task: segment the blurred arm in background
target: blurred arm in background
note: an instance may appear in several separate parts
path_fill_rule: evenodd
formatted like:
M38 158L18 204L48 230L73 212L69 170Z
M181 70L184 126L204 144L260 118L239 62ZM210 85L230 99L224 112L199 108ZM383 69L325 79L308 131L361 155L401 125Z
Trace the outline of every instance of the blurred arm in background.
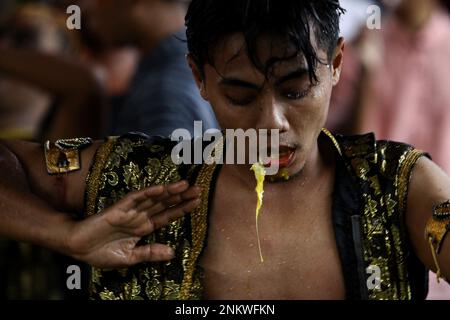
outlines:
M0 125L4 133L25 131L27 134L0 134L4 138L25 138L35 140L79 136L87 136L98 137L103 135L104 122L103 91L93 72L88 66L78 62L75 54L74 34L67 30L63 17L56 11L46 6L29 4L19 7L4 25L0 39L0 111L2 118Z
M50 127L44 129L44 138L52 140L68 137L87 136L98 137L102 135L103 123L103 101L102 88L91 71L87 67L56 56L20 49L0 49L0 72L21 80L39 88L49 93L57 99L57 109Z

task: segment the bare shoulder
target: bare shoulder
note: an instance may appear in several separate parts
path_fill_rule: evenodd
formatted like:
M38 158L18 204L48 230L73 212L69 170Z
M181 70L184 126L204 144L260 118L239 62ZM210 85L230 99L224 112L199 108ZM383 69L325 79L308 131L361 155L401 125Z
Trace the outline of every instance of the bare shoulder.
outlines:
M406 218L407 227L409 232L410 240L418 256L429 268L434 270L435 266L429 245L425 237L425 230L428 220L432 217L433 211L433 207L450 199L450 177L436 164L426 157L422 157L414 167L410 184L409 189ZM448 239L445 247L449 246Z
M20 141L8 141L2 140L0 144L13 154L16 159L25 172L30 187L32 192L56 208L67 211L81 212L83 209L84 201L85 183L88 172L95 155L96 151L103 143L102 141L95 141L89 146L79 151L80 169L69 173L57 174L49 174L43 144Z

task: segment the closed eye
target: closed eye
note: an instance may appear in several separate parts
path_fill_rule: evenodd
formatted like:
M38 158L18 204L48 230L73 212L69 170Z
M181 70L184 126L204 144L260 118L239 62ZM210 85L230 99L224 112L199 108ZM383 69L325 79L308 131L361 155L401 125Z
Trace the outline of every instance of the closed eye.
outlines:
M298 100L304 98L309 95L313 88L313 87L317 85L318 84L313 84L309 82L306 87L305 84L293 86L288 86L285 88L281 90L281 92L282 96L288 99L293 100Z
M301 91L290 91L283 94L287 99L293 100L297 100L301 99L305 97L310 93L311 89L311 87L308 88L308 89Z
M231 104L238 106L246 106L253 102L255 99L255 97L254 97L236 98L226 95L226 97Z

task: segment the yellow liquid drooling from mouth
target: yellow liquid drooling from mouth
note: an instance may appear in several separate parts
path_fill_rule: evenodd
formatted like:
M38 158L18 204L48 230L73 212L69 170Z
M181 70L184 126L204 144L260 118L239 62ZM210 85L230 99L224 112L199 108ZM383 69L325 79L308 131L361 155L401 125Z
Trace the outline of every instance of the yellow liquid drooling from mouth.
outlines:
M262 164L258 163L256 163L252 165L251 170L254 172L257 184L255 190L257 194L256 218L256 228L258 244L259 251L261 262L265 262L264 261L262 254L261 245L259 234L259 229L258 225L260 209L261 209L263 201L264 185L264 183L266 172Z

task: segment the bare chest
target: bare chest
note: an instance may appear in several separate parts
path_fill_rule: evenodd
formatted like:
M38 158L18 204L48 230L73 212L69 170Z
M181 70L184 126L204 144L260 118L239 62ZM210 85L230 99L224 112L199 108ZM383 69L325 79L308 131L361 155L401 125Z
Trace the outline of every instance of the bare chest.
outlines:
M266 192L263 206L258 224L259 228L260 250L257 236L255 211L256 203L256 196L254 192L244 192L230 188L224 183L219 183L210 215L207 245L200 262L205 272L205 298L210 299L345 299L344 282L332 224L331 212L332 202L329 188L314 196L296 196L295 191L271 194Z

